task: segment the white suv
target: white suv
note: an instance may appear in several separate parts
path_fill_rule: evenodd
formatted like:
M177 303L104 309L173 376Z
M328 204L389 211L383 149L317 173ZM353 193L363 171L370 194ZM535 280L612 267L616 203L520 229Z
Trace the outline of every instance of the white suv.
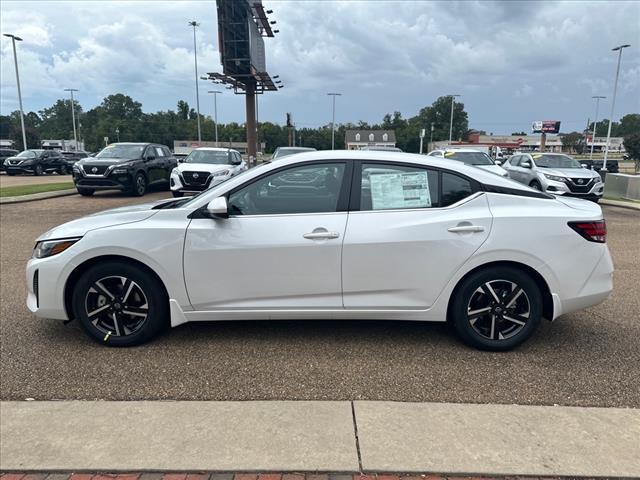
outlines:
M501 176L506 177L508 172L496 163L486 154L478 150L463 148L445 148L432 151L427 155L446 159L459 161L482 169Z

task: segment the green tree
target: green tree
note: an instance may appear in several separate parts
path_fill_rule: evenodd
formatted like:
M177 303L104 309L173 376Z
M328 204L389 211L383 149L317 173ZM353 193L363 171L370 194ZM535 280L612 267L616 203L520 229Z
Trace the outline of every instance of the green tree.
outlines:
M40 111L40 121L39 125L33 127L38 128L42 137L46 139L68 139L73 138L73 126L72 119L71 100L58 99L55 104ZM76 116L76 122L82 113L82 108L78 101L74 99L74 104Z
M11 138L14 142L15 148L19 150L32 149L36 149L41 148L41 138L37 130L33 127L25 126L25 134L27 142L27 146L23 148L23 141L21 128L14 129Z
M429 129L431 124L434 126L433 139L435 141L448 140L451 115L451 97L447 96L437 98L430 107L426 107L420 110L418 114L420 124ZM454 105L454 111L452 137L453 141L464 139L465 135L468 130L468 115L462 102L456 102Z
M635 131L637 132L631 134L624 137L624 147L626 151L629 156L635 163L635 168L636 172L640 171L640 131Z
M633 114L628 114L622 117L618 128L615 136L619 136L626 137L635 133L640 132L640 114L637 113Z
M579 145L584 146L584 137L582 133L578 132L572 132L567 134L563 134L560 136L563 147L563 149L568 150L569 153L572 153L577 150Z

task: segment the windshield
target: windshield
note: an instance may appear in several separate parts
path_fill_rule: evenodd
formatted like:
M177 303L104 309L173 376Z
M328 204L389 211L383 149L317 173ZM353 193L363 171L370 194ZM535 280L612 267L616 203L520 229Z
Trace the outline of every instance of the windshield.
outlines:
M274 154L273 157L274 159L283 157L298 153L309 152L309 151L313 151L316 149L310 148L278 148Z
M193 163L221 165L226 165L231 164L232 156L230 151L199 150L194 150L185 158L185 163Z
M22 152L15 156L17 157L26 158L24 157L31 158L35 157L39 154L42 153L43 150L28 150Z
M117 144L106 147L95 156L95 158L104 158L127 159L133 159L141 157L144 149L146 145L119 145Z
M582 168L581 164L572 158L564 155L536 154L535 153L532 157L536 166L543 168Z
M464 152L448 151L450 152L445 152L444 156L445 158L460 161L468 165L494 165L493 161L485 153L479 152Z

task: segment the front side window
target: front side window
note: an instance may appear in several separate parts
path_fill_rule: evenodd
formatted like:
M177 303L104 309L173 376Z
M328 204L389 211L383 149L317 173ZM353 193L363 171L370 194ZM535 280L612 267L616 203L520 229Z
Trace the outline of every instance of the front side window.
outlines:
M423 168L389 164L363 163L360 198L360 210L366 211L373 210L404 209L427 208L438 206L438 175L437 171Z
M328 163L298 166L267 175L230 194L228 202L230 215L250 215L315 213L336 212L345 170L345 163Z

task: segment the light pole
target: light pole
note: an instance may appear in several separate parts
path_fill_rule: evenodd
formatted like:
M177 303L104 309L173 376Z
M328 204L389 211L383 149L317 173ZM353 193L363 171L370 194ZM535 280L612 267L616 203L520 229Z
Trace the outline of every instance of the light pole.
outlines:
M78 149L78 141L76 129L75 115L74 98L74 92L76 92L79 90L71 88L64 89L64 91L66 91L70 92L71 96L71 100L72 120L73 124L74 144L74 148L76 152Z
M449 141L449 145L451 145L452 139L453 118L454 114L454 101L456 97L460 97L462 95L457 94L448 95L451 97L451 109L450 122Z
M223 92L215 90L217 91L209 91L207 92L214 95L214 111L215 133L215 144L217 148L219 146L218 141L218 128L217 107L217 94L221 94Z
M433 138L434 126L432 123L430 126L430 142L429 148L430 150L433 149Z
M199 104L198 75L197 53L196 46L196 27L200 26L196 21L192 21L187 24L193 27L193 34L194 54L195 74L196 96L197 125L198 135L198 142L201 143L201 134L200 115Z
M604 99L607 97L603 96L592 96L593 99L596 99L596 110L594 123L592 137L591 145L590 154L589 160L591 161L592 159L594 148L598 118L599 104L600 99Z
M340 96L343 94L339 93L328 93L327 95L331 96L332 98L332 120L331 124L332 132L332 150L336 149L335 148L335 102L336 96Z
M117 140L118 144L120 142L120 138L119 134L120 134L119 128L116 128L115 132L117 136Z
M22 38L12 34L5 34L3 35L12 39L12 45L13 49L16 78L18 94L20 114L21 126L22 130L23 146L23 150L26 150L28 148L26 140L26 133L24 121L24 117L22 101L18 66L17 59L16 46L15 41L22 41Z
M616 73L614 84L613 96L612 101L611 108L611 112L609 122L606 142L605 149L605 153L603 162L602 171L607 172L606 165L608 155L610 138L616 97L618 80L621 61L622 50L630 46L629 44L625 44L616 47L611 50L619 52L618 57Z

